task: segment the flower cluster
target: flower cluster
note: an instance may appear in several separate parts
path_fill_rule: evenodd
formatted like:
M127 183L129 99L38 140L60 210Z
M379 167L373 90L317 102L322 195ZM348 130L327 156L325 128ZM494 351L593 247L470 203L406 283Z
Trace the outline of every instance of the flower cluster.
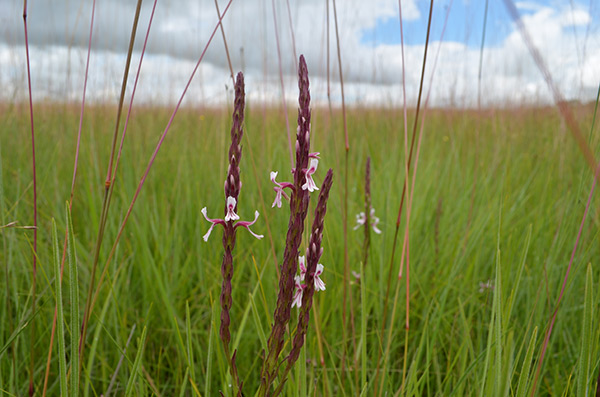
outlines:
M370 224L372 227L374 232L381 235L382 231L376 226L379 224L380 220L379 218L375 216L375 209L371 207L369 218L370 220ZM365 224L366 220L366 216L365 212L360 212L360 213L356 215L356 221L357 225L353 229L356 230L361 226Z
M323 268L318 262L320 258L323 226L327 202L333 179L333 173L330 168L319 189L313 178L319 164L319 152L310 152L311 118L309 81L305 58L300 56L298 72L299 101L295 150L296 156L292 171L293 182L278 182L276 178L278 173L274 171L270 173L270 179L274 185L275 197L272 207L281 208L283 198L290 201L290 215L283 258L280 269L279 288L272 326L268 341L260 377L261 383L257 396L280 395L286 382L287 375L298 358L308 328L309 316L315 290L325 290L325 285L320 278ZM303 240L305 222L311 197L310 193L319 190L319 196L312 227L306 257L298 257ZM287 357L287 364L283 369L280 356L285 345L285 335L288 330L293 305L299 307L298 322L290 353ZM278 385L274 392L270 389L277 379ZM301 262L299 275L299 261Z
M305 183L301 186L302 190L307 190L311 192L319 189L313 179L312 176L317 170L319 159L319 152L309 153L309 158L310 160L308 168L301 170L305 178ZM272 205L272 208L276 206L281 209L282 205L282 197L289 201L290 199L289 195L283 190L287 188L294 191L295 187L293 183L285 182L278 183L275 179L279 173L275 171L270 171L270 179L275 186L273 188L276 193L275 199ZM296 169L292 169L292 173L294 173Z
M204 241L208 241L208 239L213 229L217 224L225 226L226 222L232 221L240 219L238 214L235 212L236 202L235 198L228 196L226 202L227 212L224 219L212 219L207 216L207 211L206 207L202 208L201 212L207 221L211 223L211 225L207 233L203 237ZM259 235L253 232L249 227L254 224L257 220L259 216L259 212L255 210L255 217L253 221L239 221L234 224L233 228L236 229L239 227L243 227L247 229L256 239L261 239L265 236Z
M297 306L299 309L302 305L302 300L303 292L307 286L305 281L307 270L305 256L299 256L298 261L300 270L300 274L295 276L295 291L292 304L292 307ZM315 291L324 291L326 288L325 283L321 280L320 276L323 272L324 266L319 263L316 268L316 270L314 273L314 287Z

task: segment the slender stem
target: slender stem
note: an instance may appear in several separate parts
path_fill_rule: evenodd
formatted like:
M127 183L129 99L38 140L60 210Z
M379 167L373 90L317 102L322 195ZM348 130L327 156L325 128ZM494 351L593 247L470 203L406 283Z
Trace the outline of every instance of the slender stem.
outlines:
M410 170L419 114L421 101L427 55L428 49L434 0L431 0L430 5L425 45L421 73L415 118L414 120L410 148L406 165L405 174ZM391 286L392 272L400 225L401 218L407 187L407 175L405 175L396 224L396 228L393 242L385 296L381 331L382 337L387 323L387 317L389 297ZM405 137L408 129L407 124L407 113L406 96L404 44L403 35L403 27L401 1L399 1L399 12L402 54L402 79L404 107L404 125ZM377 389L380 366L381 352L379 348L378 355L375 382L375 394L377 393ZM400 269L400 277L402 273L402 266ZM406 141L405 143L405 151L406 149ZM383 387L383 379L381 384Z
M480 49L478 75L478 84L477 107L479 112L477 120L475 147L473 151L474 154L473 167L474 172L470 198L470 202L465 233L462 250L465 252L469 236L471 226L474 207L475 194L477 185L479 157L479 141L481 125L481 89L483 62L483 56L486 33L489 0L486 0L484 12L484 16Z
M349 300L350 312L350 317L353 345L356 354L356 344L354 326L354 311L352 299L352 294L348 293L349 268L348 253L348 240L347 236L348 228L348 168L349 146L345 100L341 51L337 14L336 1L334 0L332 2L334 17L338 63L338 70L340 81L342 105L342 112L345 142L345 155L344 188L343 208L342 212L343 224L344 254L343 296L342 321L344 325L343 329L345 329L346 323L346 312L347 300ZM344 346L342 358L342 372L341 377L343 378L344 367L345 363L345 357L347 353L346 346L346 338L344 338ZM355 373L356 382L358 374ZM328 60L329 58L329 50L328 52Z
M531 37L519 15L518 11L512 0L504 0L504 3L511 17L515 23L528 49L538 68L542 74L553 96L557 107L567 125L572 136L579 148L591 170L595 170L597 162L591 149L580 130L578 123L563 96L554 81L545 62L537 48L534 44ZM600 178L600 175L595 174L597 179Z
M230 72L230 76L232 80L233 85L235 86L234 72L232 66L231 59L225 34L222 22L222 18L218 4L218 0L214 0L217 14L219 21L219 25L223 39L224 46L226 54L228 65Z
M92 40L96 1L93 0L92 5L92 11L89 34L88 44L88 48L84 78L82 101L80 111L80 115L77 138L75 159L74 164L72 181L69 202L69 209L72 209L72 204L74 196L74 190L78 166L83 118L85 103L88 74ZM53 347L53 343L55 335L57 318L57 306L55 306L49 346L43 388L42 396L46 395L47 391L50 369ZM60 278L62 282L63 272L64 274L64 265L66 257L67 242L69 230L67 228L65 232L60 272Z
M595 175L586 205L571 255L570 259L563 281L557 302L551 318L549 324L544 340L540 358L537 367L532 389L531 396L534 396L545 356L551 335L556 319L559 308L563 298L569 276L580 239L585 221L587 217L593 195L600 172L600 162L596 170Z
M326 69L327 79L327 94L329 110L330 116L332 112L331 99L330 74L330 40L329 17L329 0L325 0L326 6L326 44L327 48L326 53L326 61L327 65Z
M113 181L112 175L113 171L113 163L115 154L121 114L123 105L132 53L141 9L142 0L138 0L129 45L128 53L122 82L121 91L117 113L117 117L114 130L110 157L105 184L103 203L97 238L95 246L89 287L86 302L82 325L79 350L80 358L79 365L81 366L83 361L86 335L89 322L93 294L94 292L95 278L99 257L101 245L103 240L104 232L108 215L108 211L112 194L111 186ZM79 374L82 372L80 367Z
M289 119L287 109L287 105L285 97L285 90L283 76L282 63L282 59L279 38L276 10L275 4L275 0L272 0L272 5L274 25L275 36L277 49L278 59L279 74L282 93L282 104L286 123L286 127L288 142L289 149L290 163L293 167L294 160L292 146L291 136L290 132Z
M24 33L26 54L27 72L29 100L30 126L32 150L32 174L33 196L33 224L34 228L33 235L32 284L32 314L36 313L36 291L37 257L37 194L36 171L35 139L33 110L32 95L30 61L28 39L27 16L27 0L24 0L23 13ZM35 337L35 325L32 320L31 325L30 354L29 392L30 397L34 394L34 380L33 382L35 355L34 353Z
M298 71L298 59L296 50L295 39L293 24L289 0L286 0L287 9L289 25L290 29L291 38L293 54L295 64L295 68L296 74Z
M108 270L108 265L111 261L115 253L126 224L130 216L134 206L152 166L164 141L187 92L203 58L217 31L219 25L218 22L208 40L202 53L192 72L184 89L158 142L135 192L129 207L119 229L115 240L104 266L104 269L100 277L97 288L90 306L90 312L91 312L98 297L99 291ZM225 16L233 0L229 0L227 5L223 12L221 19Z
M478 74L478 89L477 104L479 111L481 108L481 90L482 72L483 58L484 46L486 34L487 21L488 13L488 6L489 0L486 0L485 4L483 25L480 49L479 63Z

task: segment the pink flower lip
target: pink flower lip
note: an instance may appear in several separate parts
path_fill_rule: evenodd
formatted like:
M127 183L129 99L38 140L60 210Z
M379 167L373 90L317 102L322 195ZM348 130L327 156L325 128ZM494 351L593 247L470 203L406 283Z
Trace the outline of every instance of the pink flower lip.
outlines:
M314 181L312 177L312 175L316 172L318 165L318 161L320 161L316 158L310 158L309 168L304 171L305 173L306 181L304 185L302 185L302 189L311 192L316 191L314 190L319 190Z
M227 205L227 212L224 220L226 221L226 222L235 220L239 220L239 216L235 213L235 209L237 202L235 198L231 196L229 196L226 201Z

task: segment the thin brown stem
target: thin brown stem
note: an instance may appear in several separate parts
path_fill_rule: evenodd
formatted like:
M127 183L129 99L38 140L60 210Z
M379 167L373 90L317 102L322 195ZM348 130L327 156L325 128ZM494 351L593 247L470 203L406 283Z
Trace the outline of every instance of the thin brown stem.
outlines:
M23 13L24 32L26 55L29 104L30 126L32 149L32 174L33 196L33 224L34 228L33 237L32 281L32 314L34 315L36 311L36 289L37 267L37 191L35 141L34 121L31 82L30 58L28 40L27 13L27 0L24 0ZM35 339L35 324L32 319L31 325L30 352L29 394L31 397L34 393L34 379L33 381L35 357L34 351Z
M272 0L272 5L274 25L276 44L277 48L278 60L279 74L282 93L282 104L286 123L286 127L288 142L289 149L290 163L293 167L294 161L293 151L292 148L292 144L287 107L285 96L285 90L283 77L282 60L279 38L278 26L276 13L275 0Z
M151 157L134 195L127 211L120 226L116 237L110 252L104 266L104 269L99 279L98 286L94 295L90 308L90 312L92 311L99 294L101 286L108 270L108 265L111 261L113 257L127 222L133 210L133 208L153 164L164 141L187 92L203 58L217 31L219 25L217 24L213 30L195 67L192 72L184 89L159 140ZM225 16L233 0L229 0L227 6L224 10L221 19Z
M81 374L81 366L83 361L86 335L89 321L95 282L95 277L99 259L100 249L102 244L112 193L111 187L113 180L112 176L113 172L113 165L115 154L120 121L126 88L133 47L135 40L141 7L142 0L138 0L132 29L124 74L121 87L121 91L117 113L117 117L114 130L110 157L105 184L103 203L97 238L95 246L89 287L86 302L82 325L79 349L80 359L79 361L80 369L77 373Z
M288 18L290 30L292 46L293 55L295 64L295 71L297 74L298 70L298 59L296 50L295 39L292 16L291 11L290 4L289 0L286 0Z
M343 298L342 319L344 325L343 330L346 326L346 311L347 301L349 301L350 309L350 319L353 343L355 354L356 352L356 346L354 326L354 311L352 299L352 295L348 293L349 268L348 255L348 240L347 236L348 232L348 168L349 142L347 124L343 78L343 73L337 14L336 1L334 0L332 2L334 17L338 63L338 71L340 80L342 105L342 112L345 142L345 160L344 183L344 192L342 216L343 226L344 252ZM345 357L347 353L346 344L346 338L344 338L344 346L342 358L342 370L341 376L343 380L343 376L345 361ZM355 370L356 380L358 379L358 375Z
M78 166L83 118L85 103L88 74L91 49L95 11L95 0L92 1L92 11L89 34L87 55L83 89L82 100L80 111L80 117L77 137L76 150L70 196L69 201L69 208L71 211L74 194L74 190ZM50 340L44 380L42 396L46 395L47 391L50 369L57 318L57 307L56 304L54 313ZM65 231L65 236L64 240L60 271L60 279L62 281L66 256L68 235L69 232L68 227Z
M231 61L230 55L226 38L222 22L222 18L218 4L218 0L215 0L215 5L217 14L219 21L219 25L221 32L227 59L228 65L230 72L230 76L232 80L232 84L235 86L234 72L233 69Z

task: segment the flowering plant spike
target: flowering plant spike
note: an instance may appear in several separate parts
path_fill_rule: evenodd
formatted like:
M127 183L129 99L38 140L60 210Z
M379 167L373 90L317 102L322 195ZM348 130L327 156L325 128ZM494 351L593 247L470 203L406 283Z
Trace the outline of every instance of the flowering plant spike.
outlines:
M333 173L330 168L325 178L315 211L306 257L305 284L301 296L301 307L298 319L296 330L283 379L277 389L280 390L285 382L285 377L297 360L300 353L308 327L310 310L312 306L313 298L314 293L320 289L325 290L325 285L319 277L323 270L323 265L318 264L320 258L323 252L322 243L324 219L326 213L328 196L333 182Z
M221 225L224 229L222 241L224 249L224 253L221 267L222 283L220 298L221 310L221 321L219 333L232 376L235 395L242 395L242 383L239 378L235 364L236 351L231 354L229 348L231 338L230 329L230 311L232 304L232 287L231 282L233 274L233 250L235 246L237 228L241 227L245 228L255 237L259 239L264 237L251 231L250 226L254 224L258 218L259 214L257 210L253 221L241 221L237 211L239 196L242 184L240 178L240 162L242 155L241 139L243 135L243 127L245 99L243 74L239 72L236 78L233 120L231 131L231 143L228 154L229 164L227 175L224 185L225 200L224 219L212 219L208 217L206 207L202 208L201 212L204 217L211 225L208 231L202 238L207 241L215 225Z
M267 344L267 350L261 372L261 383L258 396L271 395L271 386L277 376L279 365L279 357L284 345L285 332L290 319L292 305L300 307L305 304L305 296L304 291L310 289L314 291L314 287L306 281L307 273L303 285L302 274L297 274L299 259L298 255L304 229L304 224L308 209L310 193L318 189L312 175L317 171L319 152L310 153L311 117L308 72L304 57L300 56L298 72L299 101L298 116L298 125L295 146L296 150L295 163L292 170L293 182L276 182L277 172L271 172L270 176L273 183L276 196L272 206L282 207L282 197L290 200L290 215L283 260L281 267L279 283L279 290L272 328ZM284 190L289 188L289 196ZM314 283L314 275L309 279Z

